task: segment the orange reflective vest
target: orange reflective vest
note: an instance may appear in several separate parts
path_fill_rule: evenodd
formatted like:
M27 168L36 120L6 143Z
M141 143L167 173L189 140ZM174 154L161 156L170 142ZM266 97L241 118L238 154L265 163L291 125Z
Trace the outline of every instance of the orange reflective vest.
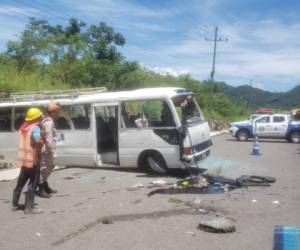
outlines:
M20 137L18 152L18 166L21 167L29 168L33 168L33 166L37 164L38 158L38 154L37 149L33 147L32 142L32 131L35 126L37 126L36 122L30 126L27 130L28 131L19 131Z

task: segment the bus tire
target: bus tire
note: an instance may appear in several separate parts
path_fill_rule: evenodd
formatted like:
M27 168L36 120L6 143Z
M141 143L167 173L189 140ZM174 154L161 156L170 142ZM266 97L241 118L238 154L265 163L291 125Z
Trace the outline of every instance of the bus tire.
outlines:
M159 153L155 151L151 151L144 154L143 155L140 161L140 163L139 165L145 168L149 172L158 174L163 175L167 174L168 170L166 163L162 155Z
M300 132L298 131L294 131L290 133L289 137L289 141L291 141L293 143L300 143Z
M247 141L249 137L249 133L248 131L244 129L240 129L239 131L238 129L236 136L237 140L242 141Z

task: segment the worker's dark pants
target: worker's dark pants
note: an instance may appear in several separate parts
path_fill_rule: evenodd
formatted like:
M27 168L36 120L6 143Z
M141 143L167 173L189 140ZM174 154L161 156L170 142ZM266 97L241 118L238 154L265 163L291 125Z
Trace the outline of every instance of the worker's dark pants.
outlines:
M28 192L34 192L36 188L39 181L39 169L37 166L33 166L33 168L31 168L21 167L20 173L18 179L16 188L13 190L16 192L21 193L27 181L29 180L28 187Z

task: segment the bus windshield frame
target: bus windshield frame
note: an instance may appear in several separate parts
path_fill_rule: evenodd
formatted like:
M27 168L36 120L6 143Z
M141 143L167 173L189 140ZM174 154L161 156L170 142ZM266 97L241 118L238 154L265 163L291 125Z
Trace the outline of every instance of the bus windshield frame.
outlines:
M193 124L197 123L197 124L205 121L203 114L197 102L192 94L187 94L185 95L180 95L172 97L171 99L174 106L177 114L182 124L192 125Z

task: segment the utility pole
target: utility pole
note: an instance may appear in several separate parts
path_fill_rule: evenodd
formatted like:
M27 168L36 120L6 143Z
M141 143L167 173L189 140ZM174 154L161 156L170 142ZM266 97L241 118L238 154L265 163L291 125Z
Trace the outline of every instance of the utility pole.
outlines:
M217 42L227 42L228 40L227 38L225 39L218 38L218 27L215 27L215 36L213 40L211 39L205 38L206 41L213 41L214 43L213 61L211 75L210 73L210 78L211 84L210 82L209 100L209 112L210 114L212 110L213 100L213 87L214 83L215 67L216 56Z

